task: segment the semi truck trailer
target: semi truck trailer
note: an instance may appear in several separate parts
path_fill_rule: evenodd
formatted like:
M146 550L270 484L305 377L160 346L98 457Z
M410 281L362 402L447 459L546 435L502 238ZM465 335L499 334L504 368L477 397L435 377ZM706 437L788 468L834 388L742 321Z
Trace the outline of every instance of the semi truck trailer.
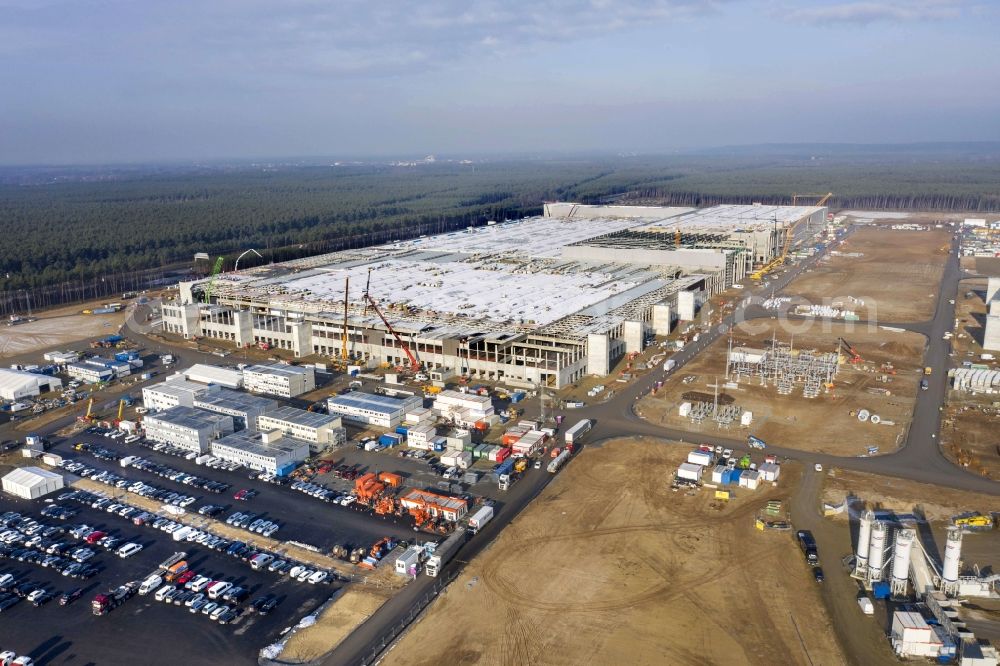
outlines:
M467 535L465 528L459 527L440 545L435 550L434 554L430 556L425 564L425 571L428 576L436 577L445 564L449 561L464 543Z

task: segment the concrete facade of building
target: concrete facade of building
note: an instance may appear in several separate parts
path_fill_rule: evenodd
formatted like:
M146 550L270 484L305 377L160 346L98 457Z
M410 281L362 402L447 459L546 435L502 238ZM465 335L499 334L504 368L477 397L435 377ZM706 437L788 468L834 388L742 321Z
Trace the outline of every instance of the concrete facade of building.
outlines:
M164 443L192 452L203 454L208 452L213 441L234 431L233 420L230 416L208 412L191 407L176 406L154 414L147 414L142 423L148 440Z
M439 371L518 386L544 385L559 388L588 375L605 375L627 351L642 348L644 332L666 330L682 306L686 317L692 298L696 305L737 281L781 251L786 233L800 239L827 213L824 207L722 206L701 210L642 207L591 207L574 204L546 204L546 216L385 245L335 253L216 276L210 304L201 303L207 281L181 283L179 299L162 307L165 331L185 336L212 337L240 345L264 343L297 355L339 355L345 342L352 362L410 365L410 354L430 373ZM390 332L362 294L371 269L371 294L405 346ZM347 340L342 340L345 304L348 313ZM346 280L350 286L344 303Z

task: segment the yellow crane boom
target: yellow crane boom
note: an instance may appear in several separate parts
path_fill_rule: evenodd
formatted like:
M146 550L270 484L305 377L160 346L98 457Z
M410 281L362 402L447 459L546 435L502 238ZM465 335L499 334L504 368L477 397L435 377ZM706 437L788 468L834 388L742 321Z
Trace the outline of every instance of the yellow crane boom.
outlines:
M753 273L749 276L754 280L759 281L767 274L784 264L793 242L796 229L802 223L801 219L786 229L785 236L785 241L782 248L781 254L776 257ZM832 197L834 193L830 192L825 194L793 194L792 199L793 206L798 204L799 198L814 197L819 197L821 198L813 205L817 207L824 206Z

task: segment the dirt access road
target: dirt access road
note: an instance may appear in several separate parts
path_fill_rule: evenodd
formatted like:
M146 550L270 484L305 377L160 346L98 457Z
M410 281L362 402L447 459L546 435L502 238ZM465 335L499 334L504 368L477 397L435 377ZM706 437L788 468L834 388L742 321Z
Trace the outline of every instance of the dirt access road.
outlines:
M947 249L951 235L948 230L912 231L894 230L883 227L860 228L817 266L794 280L784 291L784 295L801 298L813 304L831 304L855 311L860 318L888 322L915 322L930 319L933 315L939 287L948 253ZM863 256L850 256L857 252Z
M865 455L868 446L877 446L882 454L898 449L910 420L921 374L920 361L925 337L914 333L871 330L864 324L836 324L828 322L788 322L767 319L752 321L737 327L733 334L733 347L770 348L773 333L778 342L788 344L794 340L794 349L834 352L839 336L848 340L864 358L860 364L841 363L834 381L834 388L814 398L804 398L800 384L788 395L780 395L772 381L763 387L759 378L741 381L736 389L723 389L729 341L727 337L720 337L681 370L669 376L657 394L644 397L638 405L642 415L654 424L740 439L752 434L775 446L842 456ZM679 406L693 397L713 402L717 382L719 386L720 404L729 402L754 415L750 427L741 428L738 423L723 430L710 420L697 424L679 414ZM872 425L851 415L864 408L895 425ZM885 363L892 364L893 370L882 369ZM793 334L786 323L797 329Z
M817 587L789 532L761 532L754 528L754 514L770 499L788 497L796 472L790 468L780 487L742 492L730 504L712 499L711 490L672 493L666 482L686 455L684 448L668 447L651 440L624 439L586 448L488 550L473 560L384 659L389 665L472 664L568 664L593 663L680 664L726 663L731 664L838 664L844 661L821 605Z

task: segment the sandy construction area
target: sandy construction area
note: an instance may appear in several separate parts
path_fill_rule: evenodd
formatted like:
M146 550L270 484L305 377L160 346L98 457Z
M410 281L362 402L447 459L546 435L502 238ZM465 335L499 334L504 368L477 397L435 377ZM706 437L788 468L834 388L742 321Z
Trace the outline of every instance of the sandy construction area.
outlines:
M125 321L126 311L105 315L87 315L81 314L82 309L93 306L77 305L36 314L38 320L14 326L0 325L0 358L7 358L44 350L56 348L60 345L82 339L103 337L115 333Z
M863 319L873 318L884 322L907 322L928 320L933 314L951 233L945 230L909 231L873 227L858 230L833 250L830 257L796 279L785 290L785 295L800 297L817 304L833 303L855 311ZM861 252L861 257L849 256ZM852 297L864 302L851 301Z
M742 439L751 434L777 446L846 456L865 455L869 446L879 446L879 453L887 453L898 448L910 420L921 373L920 362L925 339L921 335L905 332L871 331L864 325L829 324L826 328L818 323L807 328L803 327L794 336L795 348L800 350L835 351L838 337L842 336L860 352L865 362L855 365L841 363L832 389L815 398L804 398L800 384L788 395L780 395L772 382L763 387L758 378L742 382L734 389L724 389L728 338L720 338L677 373L671 375L657 395L644 397L639 406L641 414L649 421ZM729 401L754 415L750 427L731 426L723 430L710 420L697 424L679 414L679 406L694 394L713 402L716 382L720 386L720 402ZM754 333L733 332L733 344L759 348L769 346L774 331L779 341L790 342L792 338L778 320L754 320ZM862 408L893 425L862 423L854 416ZM893 364L894 374L882 368L886 362ZM684 383L685 377L695 377L690 383Z
M391 593L372 587L356 584L350 586L327 608L313 625L297 632L289 639L280 657L283 661L296 662L305 662L317 659L333 649L346 637L380 607L389 597Z
M845 661L828 627L816 585L789 532L761 532L753 528L754 514L770 499L786 496L794 472L777 488L742 493L728 505L713 500L708 489L692 494L670 492L666 482L686 452L646 440L619 440L583 451L489 549L473 561L383 661L390 665L468 664L809 664L836 664Z

